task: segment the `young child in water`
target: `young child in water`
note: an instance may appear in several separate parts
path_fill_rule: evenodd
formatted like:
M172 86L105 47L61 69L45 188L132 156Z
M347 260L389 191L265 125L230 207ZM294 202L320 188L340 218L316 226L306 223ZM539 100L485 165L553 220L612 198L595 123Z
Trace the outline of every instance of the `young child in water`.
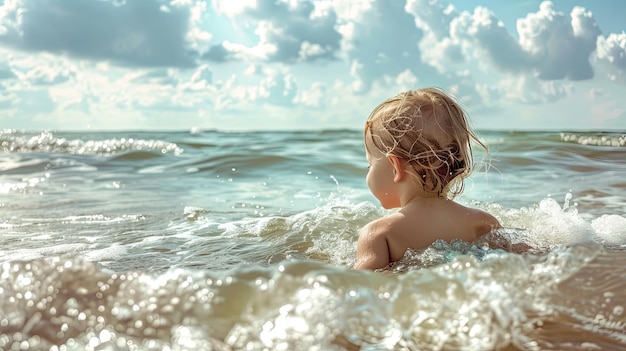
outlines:
M425 248L438 239L449 241L458 239L470 242L482 235L500 227L498 220L484 211L466 207L451 200L463 191L463 180L471 174L472 166L471 140L486 149L469 127L465 113L455 101L441 90L432 87L401 93L383 102L374 109L366 121L364 134L366 153L369 166L366 184L385 209L400 208L397 212L371 222L360 230L357 246L357 258L355 269L379 269L401 259L408 248L417 249Z

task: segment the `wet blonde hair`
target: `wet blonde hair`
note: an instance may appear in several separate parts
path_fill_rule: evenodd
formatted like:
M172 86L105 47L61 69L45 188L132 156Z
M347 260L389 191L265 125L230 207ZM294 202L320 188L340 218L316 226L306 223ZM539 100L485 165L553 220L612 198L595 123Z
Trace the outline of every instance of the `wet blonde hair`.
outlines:
M414 171L415 179L427 193L432 193L452 199L463 191L463 180L470 175L473 165L471 142L475 142L487 151L486 145L480 141L470 128L465 112L452 98L438 88L426 88L417 90L403 92L383 102L373 110L366 121L364 135L366 148L369 153L371 145L387 156L393 155L407 162Z

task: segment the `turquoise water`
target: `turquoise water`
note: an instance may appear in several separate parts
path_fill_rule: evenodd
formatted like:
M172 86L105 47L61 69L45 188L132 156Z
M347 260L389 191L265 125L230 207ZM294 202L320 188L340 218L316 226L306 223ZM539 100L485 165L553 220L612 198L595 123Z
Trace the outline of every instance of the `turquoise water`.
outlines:
M552 350L623 349L626 345L626 176L626 135L622 133L557 132L478 132L490 147L490 154L476 153L477 167L458 202L491 211L506 228L475 242L438 242L423 251L408 251L404 259L383 272L352 271L357 231L362 225L385 214L363 182L367 171L360 130L233 133L201 130L170 132L31 132L4 130L0 135L0 349L135 350Z

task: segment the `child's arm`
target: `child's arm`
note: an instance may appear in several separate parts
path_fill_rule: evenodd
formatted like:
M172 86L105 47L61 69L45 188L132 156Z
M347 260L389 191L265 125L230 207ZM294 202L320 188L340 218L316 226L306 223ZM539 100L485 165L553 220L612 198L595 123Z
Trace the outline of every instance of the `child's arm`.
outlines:
M385 234L378 220L367 225L360 230L357 245L357 257L354 269L368 269L373 270L386 267L390 262L389 248Z

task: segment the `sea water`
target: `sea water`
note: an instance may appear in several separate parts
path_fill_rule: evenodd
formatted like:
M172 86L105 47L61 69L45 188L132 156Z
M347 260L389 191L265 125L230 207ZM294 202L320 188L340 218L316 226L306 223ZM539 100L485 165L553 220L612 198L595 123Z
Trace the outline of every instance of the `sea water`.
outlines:
M361 131L224 132L196 130L188 131L67 132L3 130L0 134L0 350L617 350L626 349L626 134L614 132L477 132L490 148L489 155L475 148L476 171L466 182L465 192L456 201L491 212L505 227L474 242L436 242L424 250L409 250L402 260L378 272L352 270L358 228L392 211L382 210L365 185L366 165Z

